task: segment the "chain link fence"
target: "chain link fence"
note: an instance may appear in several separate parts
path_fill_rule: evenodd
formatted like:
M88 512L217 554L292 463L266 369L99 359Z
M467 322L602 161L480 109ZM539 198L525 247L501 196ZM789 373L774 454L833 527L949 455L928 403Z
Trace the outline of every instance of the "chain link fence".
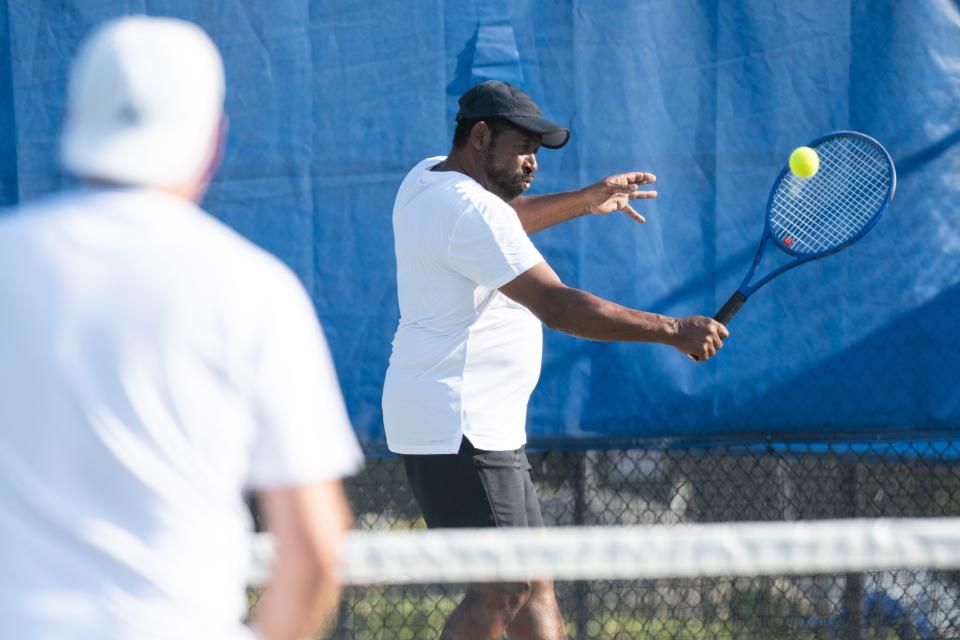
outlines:
M772 442L758 445L722 444L676 448L664 443L629 443L614 449L568 451L531 449L532 473L548 525L616 525L849 518L960 516L960 442L877 442L867 445L779 445ZM771 639L915 640L960 638L960 572L888 571L877 573L717 579L672 579L559 583L556 589L571 638L683 640L756 638ZM400 585L348 588L344 594L335 628L325 637L332 639L417 639L438 638L444 622L463 594L463 586ZM365 471L346 483L358 529L416 528L424 526L399 462L388 458L368 461Z

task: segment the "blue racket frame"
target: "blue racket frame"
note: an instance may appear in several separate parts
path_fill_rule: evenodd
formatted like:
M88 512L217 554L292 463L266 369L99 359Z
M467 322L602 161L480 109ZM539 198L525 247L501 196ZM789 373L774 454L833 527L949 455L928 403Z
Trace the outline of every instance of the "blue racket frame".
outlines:
M802 264L833 254L855 243L874 227L888 207L894 196L897 182L895 166L889 153L877 140L860 132L841 130L824 135L810 142L807 146L814 148L831 139L840 137L851 138L859 138L869 142L883 153L891 174L891 180L882 204L869 221L861 230L843 243L820 252L808 253L794 250L780 242L771 229L771 212L778 188L789 170L789 165L784 166L774 183L768 198L763 233L753 262L746 276L740 286L715 315L714 318L726 326L751 294L779 275ZM754 275L759 265L768 241L772 241L777 248L795 258L770 272L751 285L750 281Z

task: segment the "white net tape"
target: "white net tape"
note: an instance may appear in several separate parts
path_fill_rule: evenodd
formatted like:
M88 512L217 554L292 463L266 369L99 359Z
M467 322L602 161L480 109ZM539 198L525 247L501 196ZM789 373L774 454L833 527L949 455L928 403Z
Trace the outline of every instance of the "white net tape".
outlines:
M549 578L557 580L673 578L841 573L898 569L960 569L960 518L925 519L876 519L753 523L519 529L438 530L350 532L346 543L343 577L346 584L437 583L489 582ZM269 536L261 535L254 539L253 586L261 585L268 579L272 547Z

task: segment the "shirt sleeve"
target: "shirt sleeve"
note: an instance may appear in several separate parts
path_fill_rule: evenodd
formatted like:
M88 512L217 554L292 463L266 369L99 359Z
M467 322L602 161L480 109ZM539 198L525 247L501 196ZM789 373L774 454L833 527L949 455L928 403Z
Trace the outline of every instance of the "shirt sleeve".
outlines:
M284 271L285 278L273 285L255 361L256 401L255 409L257 426L251 457L248 486L259 489L292 486L339 478L356 472L362 464L362 453L350 423L330 352L309 296L292 273Z
M496 203L484 203L467 208L458 218L447 249L448 262L451 268L474 282L492 289L500 288L544 259L524 231L515 211L499 199Z

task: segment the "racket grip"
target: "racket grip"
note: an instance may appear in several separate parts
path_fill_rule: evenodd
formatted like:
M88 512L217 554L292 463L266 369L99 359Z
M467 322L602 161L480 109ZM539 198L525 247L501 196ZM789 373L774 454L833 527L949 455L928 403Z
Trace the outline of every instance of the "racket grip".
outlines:
M747 297L738 290L733 294L715 315L714 319L724 325L728 325L729 323L746 301Z

